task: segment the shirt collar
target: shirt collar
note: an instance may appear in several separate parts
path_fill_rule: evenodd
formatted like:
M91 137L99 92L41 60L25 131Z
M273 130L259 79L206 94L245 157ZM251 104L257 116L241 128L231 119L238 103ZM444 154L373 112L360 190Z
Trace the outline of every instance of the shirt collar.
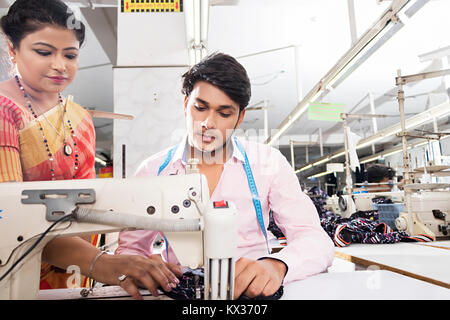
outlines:
M187 165L186 158L186 151L189 146L188 141L188 137L186 134L177 146L175 152L173 156L172 161L174 163L179 160L181 161L183 165ZM243 154L242 154L236 144L235 137L233 136L231 137L232 147L232 153L231 158L234 158L238 160L238 161L245 162L245 158Z

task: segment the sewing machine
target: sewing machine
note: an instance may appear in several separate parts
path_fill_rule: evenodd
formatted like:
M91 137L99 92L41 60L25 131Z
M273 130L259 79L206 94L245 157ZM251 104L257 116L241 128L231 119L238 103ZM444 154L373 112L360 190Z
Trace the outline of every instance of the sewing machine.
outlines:
M381 196L391 199L394 202L403 202L402 192L377 192L375 193L361 193L349 195L339 195L341 196L334 195L330 197L326 200L325 208L344 218L348 218L354 213L358 211L367 211L374 210L372 203L372 199L376 197Z
M391 200L393 204L403 204L403 210L395 221L395 227L400 231L404 231L410 235L426 234L434 239L439 238L448 237L450 233L450 191L441 189L445 189L445 185L441 184L426 184L420 183L418 184L412 184L406 187L411 191L409 196L410 208L410 212L408 212L406 195L404 191L388 192L362 193L352 195L356 210L366 211L373 210L372 199L378 197L384 197Z
M234 270L237 242L237 212L233 204L225 201L211 202L206 177L197 173L187 175L147 178L119 179L103 179L39 182L9 183L0 183L0 299L35 299L38 293L42 250L48 242L57 236L70 236L107 233L128 229L146 229L163 231L181 264L193 268L205 266L205 299L233 299L234 285Z
M397 192L385 192L365 193L361 193L349 195L342 195L340 196L334 195L328 198L326 202L326 208L336 214L340 215L345 218L347 218L353 213L357 211L367 211L374 210L372 203L372 199L378 197L385 197L386 199L390 199L395 203L402 203L404 200L404 196L402 190Z
M410 235L427 235L435 240L438 238L448 238L450 231L450 197L449 184L431 184L418 183L406 185L405 190L409 191L405 193L405 205L404 212L401 212L395 223L397 230L404 231Z
M349 218L351 214L357 211L355 205L355 203L351 195L341 195L339 196L335 195L331 196L333 197L329 197L326 201L325 207L326 209L331 211L336 214L341 216L344 218Z
M397 191L395 192L381 192L365 193L353 194L352 197L355 203L356 211L366 211L373 210L372 199L379 197L384 197L385 199L389 199L394 203L404 203L404 195L403 191Z

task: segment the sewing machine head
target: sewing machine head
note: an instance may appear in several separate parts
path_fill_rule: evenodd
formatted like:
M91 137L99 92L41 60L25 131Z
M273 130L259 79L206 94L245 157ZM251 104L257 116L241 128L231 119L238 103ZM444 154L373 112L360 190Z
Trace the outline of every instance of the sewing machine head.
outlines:
M404 212L401 212L395 223L398 230L406 232L411 235L426 235L434 239L448 239L450 235L450 184L427 184L420 183L405 185L405 205Z
M374 198L382 197L389 201L393 205L402 205L402 209L395 221L395 228L400 231L404 231L411 235L427 234L432 238L441 238L449 236L450 208L450 191L446 190L423 190L420 188L426 188L428 184L416 184L417 189L410 193L409 199L411 212L408 213L407 201L404 191L388 192L362 193L352 195L357 210L365 211L374 209L373 202ZM380 210L380 218L383 213Z
M394 203L403 203L404 199L404 193L401 191L397 191L395 192L381 192L365 193L353 194L352 197L355 203L355 207L357 211L368 211L374 209L372 200L375 198L382 197L386 199L386 200L390 200Z
M348 195L332 195L334 196L328 198L326 201L325 208L340 216L344 218L348 218L351 214L355 212L355 204L352 198L352 196Z
M67 181L10 183L0 184L0 232L2 239L0 246L0 299L35 299L38 293L41 258L41 253L46 244L56 236L69 236L115 232L126 229L151 229L155 226L167 228L167 230L155 229L163 231L182 265L194 268L205 265L205 272L212 259L229 261L230 268L226 271L232 274L228 279L234 279L234 260L237 244L237 211L231 202L223 202L224 206L217 208L210 202L208 185L205 177L197 173L184 175L149 178L77 180ZM234 283L215 283L211 290L205 277L205 298L214 299L225 299L233 297ZM71 213L75 213L70 219L66 219ZM25 253L32 247L31 253ZM208 294L214 289L213 295Z

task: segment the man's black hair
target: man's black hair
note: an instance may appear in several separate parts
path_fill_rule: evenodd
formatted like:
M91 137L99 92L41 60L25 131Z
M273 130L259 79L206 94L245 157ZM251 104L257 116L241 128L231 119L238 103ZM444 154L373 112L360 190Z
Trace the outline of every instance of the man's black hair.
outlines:
M76 20L74 14L65 3L59 0L16 0L10 7L7 14L1 18L0 25L3 32L11 42L14 47L18 48L22 39L29 34L40 30L50 25L73 30L77 39L80 44L80 48L83 43L85 38L85 25L80 21Z
M208 56L192 67L182 76L183 80L182 93L188 97L191 93L195 84L199 81L204 81L213 85L221 90L232 100L240 106L240 111L242 111L249 103L251 95L251 86L249 78L245 69L235 58L223 53L215 53Z

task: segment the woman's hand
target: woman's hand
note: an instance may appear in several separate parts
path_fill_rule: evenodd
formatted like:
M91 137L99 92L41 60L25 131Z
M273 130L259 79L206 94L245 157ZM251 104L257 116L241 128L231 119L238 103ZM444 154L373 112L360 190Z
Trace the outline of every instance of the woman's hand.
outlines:
M138 287L147 288L154 297L158 296L158 292L157 288L160 287L165 291L170 291L177 286L180 281L176 278L182 275L182 268L176 264L164 262L161 256L156 254L148 258L137 255L102 255L98 260L93 271L93 276L97 281L113 285L119 285L135 299L142 299ZM126 279L121 281L117 278L121 275L127 275Z
M77 265L80 269L82 274L88 276L90 271L92 272L91 277L98 282L114 285L119 285L130 294L134 298L139 299L143 298L139 295L138 286L148 289L154 296L158 296L157 288L160 287L165 291L169 291L178 284L177 276L182 276L182 270L177 264L163 262L161 255L153 255L149 258L138 255L117 255L103 254L97 259L91 271L90 267L93 260L99 253L99 249L79 237L63 237L54 239L47 244L43 251L43 261L63 269L67 269L71 265ZM127 275L125 281L119 281L118 277L122 275Z

